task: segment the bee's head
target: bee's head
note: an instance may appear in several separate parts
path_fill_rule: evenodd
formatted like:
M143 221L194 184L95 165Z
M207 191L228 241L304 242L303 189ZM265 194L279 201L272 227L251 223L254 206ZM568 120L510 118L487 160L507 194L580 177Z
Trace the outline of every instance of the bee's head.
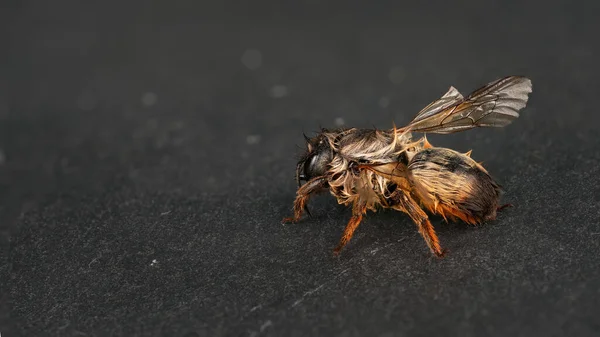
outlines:
M326 137L322 133L312 138L308 138L305 134L304 136L306 141L307 151L298 162L296 172L296 179L299 186L301 186L301 180L307 181L314 177L321 176L327 171L328 166L332 159L332 150Z

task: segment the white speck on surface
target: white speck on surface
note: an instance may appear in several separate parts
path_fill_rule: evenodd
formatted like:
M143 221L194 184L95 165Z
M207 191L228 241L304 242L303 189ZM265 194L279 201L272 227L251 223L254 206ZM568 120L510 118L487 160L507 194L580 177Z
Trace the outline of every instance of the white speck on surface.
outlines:
M395 66L391 68L389 73L388 76L391 82L395 84L399 84L402 83L405 77L405 71L403 67L399 66Z
M301 303L302 303L305 298L310 295L316 292L322 288L327 284L325 283L318 286L318 287L308 291L303 294L302 297L295 301L292 305L292 307L295 307Z
M283 85L276 85L272 87L271 87L269 91L269 95L274 98L281 98L287 96L289 92L287 87Z
M88 265L88 267L89 269L91 265L95 262L97 262L97 258L93 258L95 259L92 259Z
M150 265L153 266L159 263L158 262L156 259L155 259L153 259Z
M249 69L251 70L255 70L259 68L261 66L262 62L262 55L260 51L255 49L249 49L245 51L244 52L241 58L241 62Z
M334 124L339 127L339 126L343 126L345 123L344 119L340 117L338 117L334 120Z
M157 96L155 93L151 92L147 92L143 94L141 98L141 101L143 105L149 107L154 105L157 101Z
M163 212L159 215L163 216L167 215L171 213L171 211L165 211L167 212Z
M248 135L246 138L246 142L251 145L254 145L259 143L261 139L261 136L259 135Z
M255 306L249 310L251 311L249 312L253 312L257 310L262 308L262 305L260 304L256 306Z
M379 99L379 103L378 101L380 107L385 108L389 106L390 100L389 98L384 96Z
M262 332L267 328L273 325L272 321L270 320L265 321L263 324L262 324L260 328L260 332Z

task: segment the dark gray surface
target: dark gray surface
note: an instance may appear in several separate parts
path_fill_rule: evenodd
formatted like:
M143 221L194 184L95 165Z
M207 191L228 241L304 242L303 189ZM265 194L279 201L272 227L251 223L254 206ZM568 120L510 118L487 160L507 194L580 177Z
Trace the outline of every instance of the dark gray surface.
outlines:
M75 336L370 335L597 336L600 332L600 256L600 217L598 80L597 5L572 2L513 3L472 1L450 4L338 4L297 3L201 5L196 2L102 2L93 6L79 1L55 2L35 1L3 4L0 91L0 220L2 236L2 336L70 335ZM331 255L350 213L326 195L311 202L313 217L295 225L280 225L280 219L289 214L295 191L292 171L303 134L343 119L347 125L384 128L408 122L416 112L453 85L465 93L496 78L511 74L531 76L535 88L523 116L508 128L429 137L434 144L472 152L507 189L503 200L517 206L502 213L497 221L478 228L433 219L443 245L451 251L444 260L432 259L408 216L386 211L369 215L339 259ZM240 60L246 49L260 50L263 63L251 71ZM141 99L148 92L156 93L156 103L146 107Z

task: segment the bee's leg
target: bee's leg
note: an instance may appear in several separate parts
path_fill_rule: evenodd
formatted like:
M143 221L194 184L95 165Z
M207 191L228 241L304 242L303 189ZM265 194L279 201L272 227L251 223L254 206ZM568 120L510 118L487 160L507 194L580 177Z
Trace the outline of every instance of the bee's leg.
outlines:
M282 219L282 223L293 223L298 222L304 211L310 214L308 211L307 205L310 195L323 189L327 186L327 179L324 177L315 177L299 188L296 194L296 198L294 202L294 216Z
M440 246L439 240L431 223L428 218L427 214L422 210L414 199L405 192L398 190L389 198L394 204L392 208L402 211L408 214L417 225L420 233L433 254L441 258L444 254L444 250Z
M353 205L352 216L345 229L342 237L338 245L334 250L334 255L338 255L341 250L350 240L354 232L362 220L364 215L366 212L366 206L356 203Z
M497 210L498 212L504 210L505 208L514 207L514 205L509 203L508 203L506 204L505 204L501 206L497 207Z

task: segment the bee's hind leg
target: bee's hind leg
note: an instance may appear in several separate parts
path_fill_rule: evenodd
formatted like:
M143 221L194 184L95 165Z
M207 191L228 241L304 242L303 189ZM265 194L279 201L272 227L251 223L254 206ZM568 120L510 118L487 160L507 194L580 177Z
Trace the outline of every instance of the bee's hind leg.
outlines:
M414 199L404 191L398 190L392 194L389 199L393 202L392 208L407 213L416 224L417 224L419 232L422 236L432 253L438 257L443 257L445 253L445 250L441 248L439 240L431 223L428 218L427 214L423 211Z
M311 194L318 192L327 187L327 179L324 177L315 177L300 187L297 191L293 209L294 213L293 217L284 218L281 223L295 223L299 221L303 213L306 212L310 215L308 211L307 204Z
M352 210L352 216L345 229L342 237L338 245L334 250L334 255L338 255L343 247L349 242L354 232L358 226L361 222L366 211L366 206L355 203Z

